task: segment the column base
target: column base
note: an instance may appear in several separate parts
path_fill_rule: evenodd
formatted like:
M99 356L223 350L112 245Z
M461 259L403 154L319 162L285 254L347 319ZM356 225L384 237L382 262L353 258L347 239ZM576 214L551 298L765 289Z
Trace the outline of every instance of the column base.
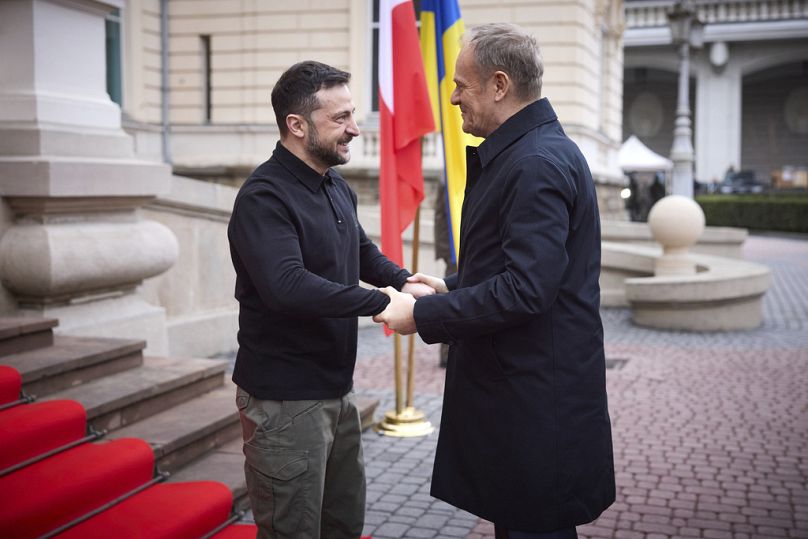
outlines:
M146 354L163 356L169 353L165 308L151 305L133 292L119 297L106 298L87 302L55 306L29 306L20 310L20 314L53 318L59 318L59 324L55 329L55 334L116 338L141 339L147 341Z

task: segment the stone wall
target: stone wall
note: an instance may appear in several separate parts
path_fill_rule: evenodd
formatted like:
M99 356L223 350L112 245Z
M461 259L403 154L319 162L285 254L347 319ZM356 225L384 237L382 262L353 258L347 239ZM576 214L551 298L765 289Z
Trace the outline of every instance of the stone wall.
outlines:
M139 291L146 301L165 307L169 354L173 355L205 357L237 349L238 307L234 298L235 276L231 261L227 236L227 226L236 192L235 188L173 176L168 191L141 210L146 218L161 223L170 229L177 238L179 249L178 261L166 272L144 282Z
M170 150L175 172L199 178L238 181L269 156L278 137L269 98L272 86L286 66L305 59L316 59L352 71L352 91L363 136L354 143L354 156L345 173L365 178L378 175L378 119L372 108L372 97L377 90L372 87L372 5L370 0L304 0L297 2L214 2L195 0L168 1L169 39ZM489 0L460 0L465 27L492 21L516 22L536 35L542 48L545 64L543 93L550 99L569 135L581 146L598 184L622 185L624 181L617 165L617 152L621 138L623 57L622 52L623 13L621 0L542 0L512 0L506 3ZM124 111L132 120L154 125L160 123L160 1L127 2L124 17L127 54ZM143 148L159 146L146 140L160 135L145 129L129 129ZM428 174L441 167L441 154L425 149L425 168ZM206 42L209 46L210 72L206 72ZM210 113L206 107L206 89L210 87ZM605 189L603 197L612 196L613 189Z

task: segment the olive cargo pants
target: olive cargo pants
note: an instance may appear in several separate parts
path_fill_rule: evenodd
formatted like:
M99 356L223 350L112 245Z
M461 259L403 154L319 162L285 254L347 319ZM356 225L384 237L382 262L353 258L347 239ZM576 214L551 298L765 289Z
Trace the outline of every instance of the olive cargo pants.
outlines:
M258 538L275 539L305 538L310 539L357 539L363 530L365 506L365 479L359 414L353 391L338 399L286 401L258 400L238 387L236 396L243 432L247 489L258 530Z

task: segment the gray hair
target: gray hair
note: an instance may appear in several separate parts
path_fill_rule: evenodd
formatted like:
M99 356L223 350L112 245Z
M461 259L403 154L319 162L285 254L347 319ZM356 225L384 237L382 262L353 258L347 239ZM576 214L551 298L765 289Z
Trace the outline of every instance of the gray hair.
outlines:
M490 23L472 27L466 42L472 45L479 76L488 77L498 70L506 73L514 83L517 97L526 101L537 100L541 95L543 63L538 44L535 38L516 25L508 23Z

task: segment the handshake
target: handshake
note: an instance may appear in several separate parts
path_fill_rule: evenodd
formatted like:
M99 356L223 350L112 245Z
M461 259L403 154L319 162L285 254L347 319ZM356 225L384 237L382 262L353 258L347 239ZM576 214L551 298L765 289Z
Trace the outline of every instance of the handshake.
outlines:
M438 293L444 293L449 292L443 279L436 277L418 273L407 278L407 281L400 292L391 287L387 287L379 290L390 297L390 302L384 310L372 317L375 323L384 323L392 330L403 335L409 335L416 332L416 325L413 314L415 301L421 297Z

